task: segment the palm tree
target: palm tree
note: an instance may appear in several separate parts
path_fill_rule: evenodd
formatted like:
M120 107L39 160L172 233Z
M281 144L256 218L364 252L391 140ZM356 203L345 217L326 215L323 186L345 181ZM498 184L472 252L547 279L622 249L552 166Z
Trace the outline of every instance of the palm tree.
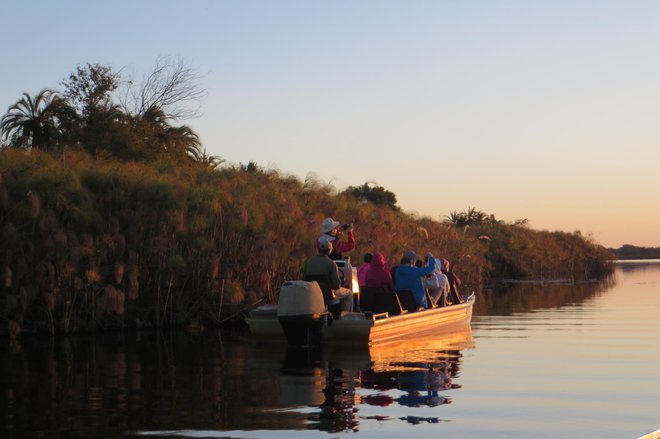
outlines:
M45 89L32 98L29 94L24 93L22 98L9 108L7 112L0 120L0 136L9 146L50 150L56 147L60 132L60 122L58 116L66 104L56 91Z
M488 217L488 215L482 211L472 207L468 207L468 209L465 213L466 218L469 225L478 225L484 223Z
M150 107L144 114L139 117L139 121L147 126L153 141L157 143L151 147L161 152L177 156L184 155L188 155L195 159L200 152L201 148L201 142L197 134L188 125L176 126L172 126L170 123L171 118L167 116L162 109L155 107Z
M456 227L462 227L468 224L468 218L466 213L464 212L453 211L447 216L444 217Z
M206 149L201 147L201 144L193 146L191 145L187 151L188 154L194 161L207 167L210 169L215 169L219 167L225 160L218 156L212 155L206 151Z
M179 127L173 127L171 126L167 127L164 133L166 143L166 147L176 153L183 152L188 155L192 156L197 151L201 148L201 142L198 135L188 125L183 125Z

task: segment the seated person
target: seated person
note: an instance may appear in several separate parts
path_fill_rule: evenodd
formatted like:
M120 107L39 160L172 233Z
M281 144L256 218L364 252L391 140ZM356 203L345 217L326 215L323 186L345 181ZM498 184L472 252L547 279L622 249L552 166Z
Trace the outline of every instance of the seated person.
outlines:
M386 260L383 254L379 253L376 253L372 256L370 264L371 268L366 274L365 287L384 288L392 291L394 290L394 286L391 275L386 265Z
M335 260L339 260L343 259L343 252L349 252L355 249L356 244L352 224L345 224L342 226L340 222L336 221L329 217L324 219L320 227L323 234L316 241L317 249L321 242L328 241L332 244L332 250L330 255L330 259ZM340 236L345 230L347 233L347 241L342 241Z
M447 277L450 289L449 289L452 299L452 303L455 304L463 303L463 300L461 298L459 289L462 285L460 278L449 269L449 261L446 259L440 259L441 272Z
M357 268L357 272L358 284L360 287L365 286L366 274L371 268L370 263L372 259L373 255L370 253L366 253L364 256L363 263Z
M390 268L390 272L394 285L396 285L396 271L400 265L404 264L404 258L401 258L400 263L399 265L396 265Z
M351 290L341 287L341 284L338 267L329 257L332 250L332 244L328 241L324 241L319 244L319 253L306 261L303 267L303 279L307 281L317 281L323 292L326 303L335 298L341 299L341 311L352 311L353 305L353 295Z
M407 251L402 258L402 264L397 267L395 286L396 290L411 290L419 307L429 308L429 304L426 297L426 292L423 283L424 276L433 272L435 268L435 260L431 253L427 253L428 261L428 266L424 267L415 267L415 262L421 258L413 251Z
M446 275L441 272L442 266L437 260L434 271L424 277L423 281L425 288L428 290L434 305L440 303L440 306L445 306L447 302L447 294L450 289L450 285Z

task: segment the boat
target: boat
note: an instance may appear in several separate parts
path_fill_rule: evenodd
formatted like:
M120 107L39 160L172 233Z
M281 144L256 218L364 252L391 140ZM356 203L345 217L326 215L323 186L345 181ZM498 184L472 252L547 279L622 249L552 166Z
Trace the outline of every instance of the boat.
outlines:
M286 335L285 330L277 314L278 305L268 305L257 308L248 314L246 321L257 340L288 341L292 344L304 345L327 344L351 344L372 346L396 341L408 338L431 334L436 331L462 327L470 323L475 297L473 292L460 304L421 310L394 315L364 311L342 313L339 318L333 318L328 314L322 314L316 322L316 327L310 331L304 326L291 330L300 333L299 341Z
M301 346L330 345L336 344L345 345L372 346L420 337L438 332L469 325L476 297L474 293L462 297L463 303L425 309L418 307L410 291L387 291L383 289L358 289L354 268L346 261L336 261L343 274L344 284L352 288L355 299L355 310L351 312L341 312L332 304L324 304L322 292L315 281L308 282L300 280L285 282L280 290L278 305L263 305L249 312L246 321L257 341L287 341L290 345Z

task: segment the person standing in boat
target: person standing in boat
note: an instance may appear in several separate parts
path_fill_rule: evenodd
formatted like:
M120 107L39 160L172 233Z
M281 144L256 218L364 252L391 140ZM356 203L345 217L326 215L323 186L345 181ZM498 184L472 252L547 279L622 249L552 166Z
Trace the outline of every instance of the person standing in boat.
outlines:
M332 251L329 256L331 260L339 260L343 259L343 253L352 251L356 246L352 224L342 224L329 217L324 219L320 227L322 234L316 242L317 250L321 242L328 241L332 244ZM341 236L345 231L347 235L346 241L341 240Z
M324 241L319 244L319 249L317 254L306 261L303 267L303 280L308 281L316 281L319 285L324 296L324 301L327 303L335 298L339 298L341 302L341 311L352 311L353 305L353 294L351 290L341 286L338 266L329 257L332 251L332 244L328 241Z
M463 286L460 278L449 269L449 261L446 259L440 259L439 263L441 267L441 271L447 278L449 283L450 289L449 291L452 299L452 303L455 304L463 303L463 300L461 299L459 287Z
M424 267L416 267L414 263L421 258L413 251L409 250L403 256L401 265L399 265L396 271L395 286L396 290L411 290L419 307L429 308L430 305L426 297L426 293L423 282L424 276L433 272L435 268L435 260L433 256L430 252L426 254L428 261L428 265Z

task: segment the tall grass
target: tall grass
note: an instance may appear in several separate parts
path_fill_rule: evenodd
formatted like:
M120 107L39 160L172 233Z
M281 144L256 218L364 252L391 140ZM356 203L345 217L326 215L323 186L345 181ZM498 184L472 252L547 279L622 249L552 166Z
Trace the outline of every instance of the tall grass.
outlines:
M475 285L493 274L513 276L590 273L590 264L603 258L582 236L508 228L489 230L489 243L446 223L409 215L391 207L359 201L310 175L304 181L253 165L216 169L189 161L174 162L165 159L149 163L96 160L84 153L68 150L65 156L1 149L0 154L0 314L0 325L23 327L23 331L71 332L110 328L185 324L191 321L211 324L221 322L260 302L275 302L282 281L298 278L304 261L314 253L320 223L327 215L354 224L357 247L350 255L356 265L366 252L382 252L393 266L407 249L448 258L464 281Z

